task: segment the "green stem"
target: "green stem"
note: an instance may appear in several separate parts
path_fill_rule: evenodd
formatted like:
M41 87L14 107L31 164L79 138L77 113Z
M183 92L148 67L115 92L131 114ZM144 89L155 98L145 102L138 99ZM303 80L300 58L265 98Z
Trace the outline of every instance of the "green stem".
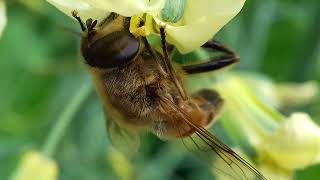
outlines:
M55 151L56 151L57 145L65 133L66 130L80 106L89 95L91 91L91 84L86 81L86 83L85 83L80 87L78 92L76 92L72 98L66 106L64 110L60 115L55 125L51 131L43 147L42 152L48 157L52 157Z

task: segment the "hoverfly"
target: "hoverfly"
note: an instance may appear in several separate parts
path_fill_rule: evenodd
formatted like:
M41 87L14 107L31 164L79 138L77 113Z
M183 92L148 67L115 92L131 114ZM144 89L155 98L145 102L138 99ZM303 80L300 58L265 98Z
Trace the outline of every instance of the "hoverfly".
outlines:
M256 169L218 139L206 129L217 117L224 101L215 90L204 89L192 95L188 95L184 88L181 76L176 73L177 69L173 69L165 38L165 28L160 28L162 47L162 52L157 51L150 45L145 37L134 37L129 31L130 17L126 17L113 13L104 20L98 24L97 20L89 19L84 23L74 10L71 15L77 19L84 33L81 39L81 52L88 67L94 78L97 92L103 100L104 106L108 116L107 127L111 142L116 146L121 146L120 138L129 144L136 140L135 132L142 130L150 131L163 139L174 139L194 136L198 141L192 140L200 148L204 146L210 149L211 153L223 160L230 173L225 173L233 179L247 179L252 176L256 179L267 179L262 175ZM240 60L234 52L216 41L209 41L201 47L206 49L225 53L221 57L212 59L205 63L182 66L180 70L187 74L193 74L213 71L230 65Z

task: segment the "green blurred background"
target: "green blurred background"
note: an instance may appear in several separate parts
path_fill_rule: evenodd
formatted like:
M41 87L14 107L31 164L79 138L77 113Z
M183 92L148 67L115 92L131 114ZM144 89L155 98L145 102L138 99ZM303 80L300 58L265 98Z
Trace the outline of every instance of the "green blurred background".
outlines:
M79 37L68 30L79 31L78 24L44 1L20 0L6 0L8 23L0 42L0 167L0 179L5 179L12 175L23 153L31 149L44 151L59 163L59 179L65 180L74 179L85 180L116 179L120 178L114 168L113 164L115 160L110 157L110 144L106 136L104 121L101 102L92 89L88 94L85 89L92 87L90 77L82 63L79 51ZM256 72L264 74L277 82L301 82L311 80L320 81L320 0L258 0L252 1L248 0L242 12L217 35L218 39L234 49L241 57L241 63L234 68L248 72ZM142 147L134 162L133 171L142 179L206 179L210 176L210 172L201 166L193 166L193 161L185 151L177 151L176 145L162 141L151 135L143 135ZM320 166L314 166L297 173L296 179L319 179ZM57 137L48 137L57 120L60 117L72 120L66 129L62 126ZM308 104L298 109L307 112L316 120L320 120L320 108L313 104ZM61 135L58 145L54 143L55 138L59 139Z

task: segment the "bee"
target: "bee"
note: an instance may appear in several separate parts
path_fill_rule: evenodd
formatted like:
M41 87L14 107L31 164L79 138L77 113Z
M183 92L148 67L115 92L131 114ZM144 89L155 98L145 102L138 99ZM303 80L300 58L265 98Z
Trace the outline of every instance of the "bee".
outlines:
M165 27L160 27L162 51L158 51L150 45L145 37L135 37L129 32L130 18L113 13L101 22L89 19L84 23L74 10L71 15L80 23L83 34L81 40L81 53L94 79L97 92L103 101L105 111L108 116L107 127L111 142L116 146L136 144L138 138L135 133L141 131L149 131L163 139L175 139L195 136L201 141L193 142L211 149L211 153L222 159L231 172L225 173L235 179L247 179L253 175L257 179L266 179L262 174L212 134L206 129L218 116L224 101L216 91L209 89L204 89L191 95L186 92L183 83L184 78L181 74L187 75L212 71L228 66L237 62L239 58L233 51L216 41L209 41L201 47L210 50L224 52L223 56L211 59L206 62L199 64L185 65L178 68L173 67L165 38ZM143 21L139 24L143 27Z

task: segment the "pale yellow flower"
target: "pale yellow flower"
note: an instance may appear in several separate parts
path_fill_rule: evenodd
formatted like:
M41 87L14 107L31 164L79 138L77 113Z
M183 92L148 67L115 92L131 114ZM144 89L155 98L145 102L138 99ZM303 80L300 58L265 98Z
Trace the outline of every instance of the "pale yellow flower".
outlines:
M320 127L314 123L308 114L304 113L293 113L291 116L282 122L281 121L280 127L266 138L264 140L257 148L264 156L282 168L287 170L291 170L302 169L306 167L320 162Z
M23 155L22 159L11 179L12 180L57 180L58 178L58 167L55 161L52 160L46 157L42 154L40 152L34 151L29 151Z
M257 155L256 159L260 168L262 173L269 179L279 179L288 180L293 178L294 171L308 167L308 166L320 163L320 128L317 124L313 122L309 115L305 113L293 113L288 117L281 114L271 107L265 104L259 97L263 97L263 91L258 87L254 87L250 82L256 84L264 84L261 82L255 82L246 75L240 74L224 74L215 87L226 101L225 110L221 118L221 123L226 125L226 130L230 132L231 138L241 144L250 143L256 151ZM276 85L268 84L264 87L276 87ZM277 94L276 92L267 92L268 95ZM267 88L270 90L280 90L277 88ZM299 86L303 89L310 89L307 87ZM254 81L264 81L261 78ZM256 76L253 73L252 78ZM315 88L312 92L317 91Z
M180 52L185 53L192 51L198 48L207 41L212 38L215 33L216 33L239 12L244 4L245 0L178 0L185 3L185 5L179 8L185 8L178 12L183 12L182 17L176 22L166 22L164 21L161 13L164 7L166 2L172 0L93 0L46 0L55 6L60 10L70 16L71 15L71 11L76 10L83 19L91 18L101 20L107 17L110 12L114 12L124 16L138 16L142 14L146 14L154 19L153 23L158 25L165 26L168 39L168 41L176 46ZM143 34L148 35L148 33L142 33L139 30L138 34L141 35ZM157 34L159 32L150 30L146 30Z

